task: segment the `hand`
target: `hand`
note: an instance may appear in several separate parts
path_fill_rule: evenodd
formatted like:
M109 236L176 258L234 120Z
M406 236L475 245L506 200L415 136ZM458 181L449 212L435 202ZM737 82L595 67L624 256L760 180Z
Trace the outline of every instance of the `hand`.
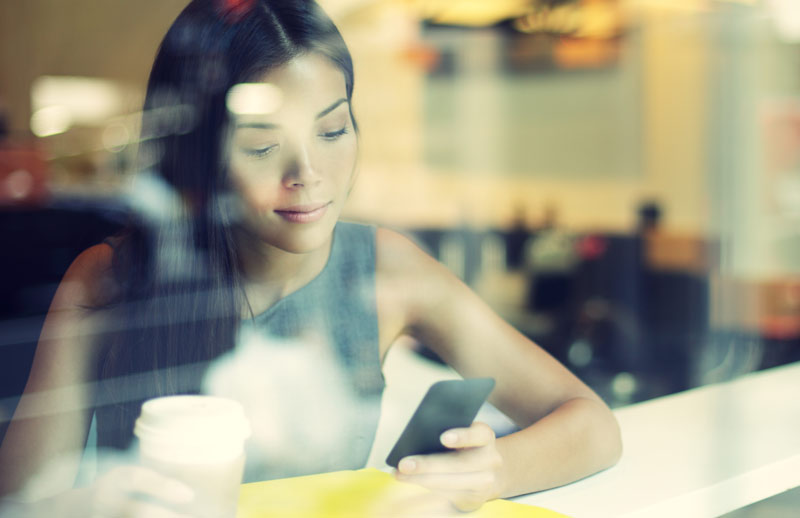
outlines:
M403 458L398 465L397 479L401 481L415 483L445 496L460 511L471 511L479 508L484 502L498 497L502 492L502 476L503 458L497 450L495 435L492 429L484 423L475 422L468 428L458 428L449 430L442 434L441 439L442 444L453 451L427 455L416 455Z
M136 466L121 466L113 469L98 479L91 489L91 508L90 517L95 518L182 518L187 516L169 508L192 502L195 496L192 489L180 481L166 477L148 468Z

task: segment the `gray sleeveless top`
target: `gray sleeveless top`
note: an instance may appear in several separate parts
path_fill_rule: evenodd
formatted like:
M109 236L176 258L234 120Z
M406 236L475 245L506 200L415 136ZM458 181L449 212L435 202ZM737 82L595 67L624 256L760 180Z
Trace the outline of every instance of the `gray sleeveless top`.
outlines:
M384 383L380 361L375 293L375 227L340 221L335 228L329 259L322 271L306 285L281 299L265 311L242 322L240 338L254 345L238 357L241 370L242 357L250 370L238 377L258 392L253 401L256 411L263 408L264 412L252 418L254 431L244 480L251 481L365 467L376 432ZM138 413L138 404L130 407L118 406L97 408L97 446L125 447L105 438L112 435L112 417L116 411L129 414L125 420L130 426ZM209 371L212 385L214 381L214 361ZM227 354L231 362L238 361L235 352Z
M376 431L384 382L380 362L375 294L375 227L341 222L335 228L329 260L321 273L305 286L283 298L262 313L243 323L242 335L256 337L266 358L273 358L275 365L269 371L276 390L287 391L266 404L279 406L283 422L277 425L277 434L285 438L270 444L270 439L259 436L258 424L254 425L253 452L248 455L249 468L246 478L259 480L337 470L362 468L366 464ZM276 434L274 429L260 431L267 435ZM282 448L278 458L274 457L276 448Z

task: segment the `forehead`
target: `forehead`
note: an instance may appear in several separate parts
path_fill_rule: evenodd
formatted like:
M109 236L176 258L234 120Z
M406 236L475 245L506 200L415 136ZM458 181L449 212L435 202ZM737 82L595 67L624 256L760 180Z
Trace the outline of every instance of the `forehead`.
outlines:
M339 98L346 97L346 88L344 76L341 70L327 58L315 53L301 54L285 64L275 68L255 78L253 82L266 83L277 89L284 101L284 105L297 101L311 109L319 109L318 103L331 102Z

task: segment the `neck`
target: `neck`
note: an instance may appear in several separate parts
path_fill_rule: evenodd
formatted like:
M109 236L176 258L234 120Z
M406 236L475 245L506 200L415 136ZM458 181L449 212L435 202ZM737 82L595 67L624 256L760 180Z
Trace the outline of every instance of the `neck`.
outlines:
M332 239L324 246L307 253L291 253L268 244L252 236L248 236L240 242L240 265L243 273L244 289L249 305L244 308L246 318L250 315L250 309L255 315L263 312L279 300L309 283L324 269L330 255Z

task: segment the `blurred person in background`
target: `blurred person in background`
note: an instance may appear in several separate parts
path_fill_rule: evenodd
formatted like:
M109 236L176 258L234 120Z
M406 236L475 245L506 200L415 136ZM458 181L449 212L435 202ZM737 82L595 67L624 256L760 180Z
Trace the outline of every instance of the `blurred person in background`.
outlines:
M525 205L521 203L515 206L511 225L505 234L505 246L506 266L508 270L516 271L523 267L525 263L525 252L533 233L529 227L527 222Z
M463 510L475 509L485 501L559 486L611 466L622 451L617 421L603 401L557 361L498 317L469 288L405 237L384 228L338 221L357 174L358 131L352 113L353 73L351 57L336 27L314 2L267 0L238 1L193 0L173 23L157 53L148 85L143 124L141 196L150 202L127 231L83 252L68 270L52 303L41 337L24 395L0 450L0 495L13 498L52 459L67 456L44 499L30 506L83 516L173 516L168 505L186 497L185 486L139 466L120 466L103 474L87 487L72 490L81 456L92 421L96 422L98 447L124 450L131 444L133 425L143 400L162 395L200 392L205 371L213 360L234 349L242 328L283 339L319 335L346 374L342 382L358 397L368 418L357 424L350 441L333 446L323 470L356 469L364 465L375 432L383 387L381 364L394 340L405 333L425 344L465 377L494 377L498 382L490 401L514 420L521 430L500 439L482 422L442 435L446 453L402 459L396 477L432 489ZM291 386L277 396L292 400ZM348 423L328 423L329 430Z
M525 262L528 270L531 274L530 288L528 296L528 306L532 311L546 313L560 308L566 301L570 294L573 272L579 259L576 249L576 237L558 224L557 210L555 206L549 204L546 209L541 228L534 239L529 242L525 252Z

